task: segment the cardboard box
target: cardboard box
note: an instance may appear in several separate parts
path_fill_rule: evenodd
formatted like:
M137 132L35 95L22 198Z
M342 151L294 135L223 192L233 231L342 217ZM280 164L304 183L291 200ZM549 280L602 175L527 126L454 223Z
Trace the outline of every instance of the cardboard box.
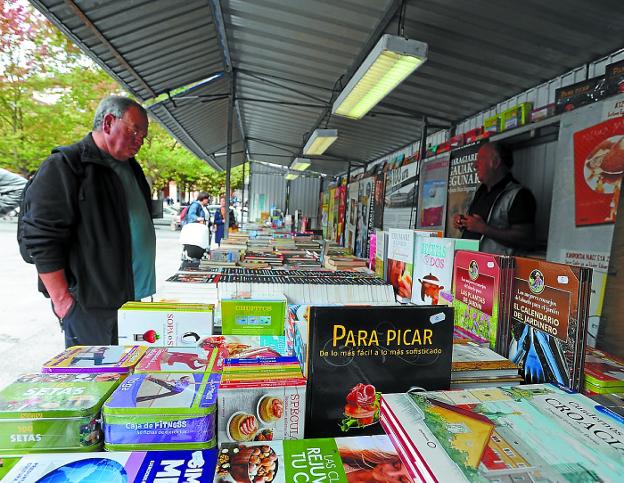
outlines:
M519 127L528 123L533 104L529 102L524 102L506 110L501 113L501 131L503 131Z
M194 347L201 337L212 335L213 331L213 324L214 306L209 304L159 303L160 302L144 303L130 302L121 307L118 312L118 337L120 345L128 345L167 346L171 347L182 346Z
M555 113L558 114L570 111L574 109L597 101L607 96L607 90L605 77L597 77L583 81L564 87L560 88L555 91Z
M530 117L530 122L537 122L552 116L555 115L555 103L551 103L544 106L538 108L532 109Z
M240 298L230 299L221 299L221 306L222 334L227 335L252 335L283 336L285 327L287 300L285 296L281 298L261 299Z
M491 133L497 133L502 131L501 118L500 114L484 119L484 131Z

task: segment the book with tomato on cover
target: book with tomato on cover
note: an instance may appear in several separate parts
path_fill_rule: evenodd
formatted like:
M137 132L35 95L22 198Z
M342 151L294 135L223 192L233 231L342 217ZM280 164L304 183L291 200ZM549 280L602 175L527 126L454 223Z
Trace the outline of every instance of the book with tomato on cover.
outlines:
M379 425L379 400L381 393L407 390L415 385L429 390L449 388L450 382L453 330L453 310L449 307L392 306L340 306L310 307L308 320L309 348L307 356L308 383L306 409L306 437L312 437L379 434L383 431Z

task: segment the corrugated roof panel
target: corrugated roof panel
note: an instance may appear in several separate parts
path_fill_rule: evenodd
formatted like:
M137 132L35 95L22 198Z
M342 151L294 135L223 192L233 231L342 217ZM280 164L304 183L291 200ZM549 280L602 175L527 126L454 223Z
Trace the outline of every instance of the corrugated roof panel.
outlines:
M216 165L211 155L225 152L227 144L228 108L229 98L211 100L211 96L227 93L230 89L230 80L224 76L216 79L209 83L198 86L178 95L173 97L173 101L167 100L151 106L149 110L165 127L198 156L213 166L217 165L222 170L225 166L227 157L223 156L216 157ZM232 167L243 163L246 157L243 152L243 144L237 122L235 122L232 136L233 146Z
M94 30L85 24L68 2L61 0L33 0L33 4L68 34L77 40L111 72L115 74L140 99L145 100L165 92L206 78L216 71L223 69L223 58L218 43L208 3L202 0L190 0L183 2L172 2L165 0L148 0L125 2L104 2L97 0L74 2L76 6L101 34L127 62L139 78L130 71L100 39Z
M359 122L333 117L326 123L340 130L339 139L327 152L340 161L314 160L311 169L331 173L347 159L370 162L419 138L422 114L435 121L448 121L467 126L507 104L526 99L551 100L556 87L585 78L584 64L610 54L623 47L624 2L613 0L590 3L582 0L522 1L511 0L458 2L454 0L431 0L407 3L405 36L429 43L429 60L371 112L411 113L412 117L368 116ZM232 63L237 72L238 104L250 152L263 156L262 160L287 165L322 118L324 104L332 100L332 90L350 79L339 80L362 54L373 33L384 21L386 11L398 11L399 0L346 0L339 2L319 0L220 0ZM63 0L37 0L33 2L141 98L205 78L224 67L208 1L198 0L183 2L136 0L129 2L76 1L77 5L119 52L130 68L116 56ZM227 99L211 102L180 101L177 108L154 107L154 113L189 148L203 157L225 145ZM396 18L385 30L394 35L398 30ZM276 148L253 138L280 144ZM571 73L550 83L551 79Z

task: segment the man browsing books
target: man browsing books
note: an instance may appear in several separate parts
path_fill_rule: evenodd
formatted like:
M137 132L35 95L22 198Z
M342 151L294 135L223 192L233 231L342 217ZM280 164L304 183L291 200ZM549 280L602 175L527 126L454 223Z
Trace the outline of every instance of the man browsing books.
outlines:
M509 148L501 144L489 143L484 145L478 150L475 168L481 183L466 214L455 214L454 219L455 227L462 230L462 239L480 239L480 251L498 254L509 255L533 249L535 242L535 223L536 201L531 192L519 184L511 174L513 159Z
M92 131L77 143L55 149L40 167L25 195L26 211L23 218L23 244L35 263L40 280L40 290L51 298L53 311L58 318L65 333L65 345L105 345L117 343L117 309L127 301L141 299L155 293L155 234L150 212L151 203L150 188L135 157L148 133L148 118L145 110L133 100L118 96L111 96L102 100L96 111Z

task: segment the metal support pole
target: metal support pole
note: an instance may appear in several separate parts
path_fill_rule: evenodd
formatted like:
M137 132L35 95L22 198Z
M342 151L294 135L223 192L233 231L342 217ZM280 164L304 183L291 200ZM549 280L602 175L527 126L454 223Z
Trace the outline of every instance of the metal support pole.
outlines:
M417 224L417 214L414 218L414 211L417 199L417 194L421 189L419 176L420 174L420 169L424 160L426 156L426 151L427 147L426 145L427 139L428 125L427 118L423 116L423 123L421 131L421 136L419 145L420 157L417 168L416 173L416 182L418 185L418 189L415 189L413 195L411 208L410 215L409 229L416 228ZM414 223L412 227L412 220L414 220Z
M244 214L244 209L245 189L245 178L246 160L243 164L242 183L241 205L241 223L242 225Z
M230 197L230 184L232 160L232 135L234 119L235 86L235 72L231 71L231 86L230 101L228 107L228 114L226 163L225 186L225 202L224 225L224 238L227 239L229 234L229 219Z

